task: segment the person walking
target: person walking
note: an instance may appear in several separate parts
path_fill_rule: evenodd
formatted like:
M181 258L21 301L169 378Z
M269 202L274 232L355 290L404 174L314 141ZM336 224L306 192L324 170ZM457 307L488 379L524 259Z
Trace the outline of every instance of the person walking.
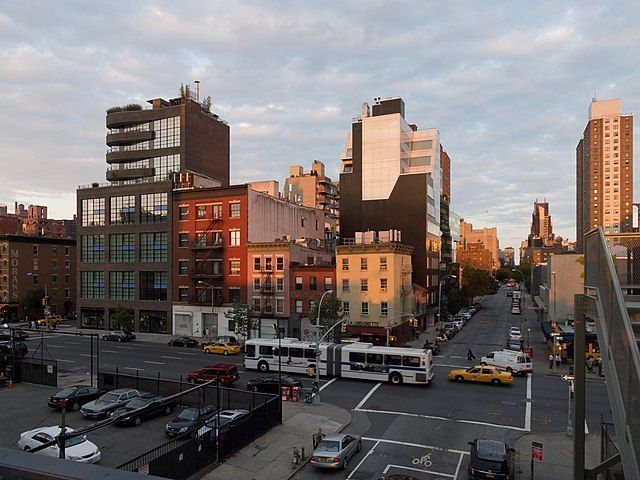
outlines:
M317 433L313 435L313 447L315 451L315 449L325 436L323 432L322 433L322 428L318 428L318 432Z
M561 358L559 354L556 354L555 356L555 360L556 368L559 368L561 363Z
M555 357L554 357L553 353L550 353L548 359L549 357L549 368L552 369L553 369Z
M472 361L473 360L476 358L471 349L468 349L468 351L467 355L468 361Z

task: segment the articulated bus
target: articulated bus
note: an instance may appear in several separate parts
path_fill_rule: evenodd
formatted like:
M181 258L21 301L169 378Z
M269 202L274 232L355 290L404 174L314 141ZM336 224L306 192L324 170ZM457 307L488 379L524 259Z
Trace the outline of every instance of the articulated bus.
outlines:
M388 381L394 384L408 383L429 384L434 378L433 358L431 350L374 346L370 343L341 344L325 343L320 344L320 375L324 376L381 381ZM278 371L279 363L283 372L297 373L302 374L315 372L316 364L316 343L305 342L294 338L282 338L280 352L277 339L250 339L245 344L245 367L263 372Z

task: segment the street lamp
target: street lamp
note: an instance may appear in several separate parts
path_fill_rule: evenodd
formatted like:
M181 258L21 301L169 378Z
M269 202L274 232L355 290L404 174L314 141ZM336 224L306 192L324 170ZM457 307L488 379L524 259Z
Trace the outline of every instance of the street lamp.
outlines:
M389 347L389 335L390 329L397 325L391 325L391 321L408 316L410 317L414 317L416 315L412 313L405 313L392 318L388 320L386 327L385 325L386 333L386 346Z
M320 348L320 344L334 328L344 322L346 319L342 318L330 327L318 341L316 344L316 364L315 368L316 378L316 385L317 391L313 397L313 405L321 405L320 394L320 388L319 384L320 378L320 359L321 355Z
M562 379L568 383L568 413L566 433L569 436L573 436L572 411L572 393L573 387L574 375L563 375Z
M278 383L279 387L278 394L280 397L280 405L282 405L282 379L281 372L282 374L281 365L281 346L282 332L279 325L279 319L277 319L277 324L274 324L274 329L278 339ZM275 350L275 347L272 349Z
M439 286L438 307L438 323L440 327L441 325L441 306L442 288L442 284L445 279L449 277L453 278L457 278L457 276L452 274L448 274L443 277L439 282Z
M214 315L214 289L213 285L207 282L198 279L197 283L201 285L204 285L210 288L211 288L211 314L212 316L211 319L213 323ZM204 320L203 322L203 334L205 329L204 326ZM216 334L217 336L217 331Z

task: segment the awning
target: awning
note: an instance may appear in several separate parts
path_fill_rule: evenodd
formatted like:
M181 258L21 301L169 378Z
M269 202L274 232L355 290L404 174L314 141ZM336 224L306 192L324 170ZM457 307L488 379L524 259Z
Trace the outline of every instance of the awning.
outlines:
M549 322L541 322L541 329L546 339L549 339L551 334L552 330L551 326Z
M19 305L17 304L0 304L0 310L12 308L18 309L19 307Z
M382 336L386 336L386 330L384 327L374 326L349 325L347 326L347 330L349 333L361 335Z

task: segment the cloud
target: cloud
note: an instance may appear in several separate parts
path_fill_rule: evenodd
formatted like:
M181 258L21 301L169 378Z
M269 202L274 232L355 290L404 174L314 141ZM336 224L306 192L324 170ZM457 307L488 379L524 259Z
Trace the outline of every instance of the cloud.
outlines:
M585 126L589 101L596 91L599 98L623 97L625 112L640 111L639 68L634 60L640 53L640 4L626 4L623 15L614 3L592 2L505 4L501 2L459 2L437 6L410 0L345 1L332 4L303 1L218 3L186 1L179 4L166 0L88 4L79 0L60 1L53 10L44 3L9 1L0 4L0 87L1 203L48 202L52 216L69 217L74 213L76 185L105 180L104 114L108 107L159 96L174 97L180 84L200 80L202 95L212 95L215 111L231 124L232 182L274 178L283 183L291 164L309 165L315 159L324 161L331 176L337 177L344 140L363 102L378 96L401 96L405 99L407 120L423 128L437 127L452 161L452 207L479 227L497 225L502 245L518 246L528 231L533 200L547 197L558 235L575 239L575 147Z

